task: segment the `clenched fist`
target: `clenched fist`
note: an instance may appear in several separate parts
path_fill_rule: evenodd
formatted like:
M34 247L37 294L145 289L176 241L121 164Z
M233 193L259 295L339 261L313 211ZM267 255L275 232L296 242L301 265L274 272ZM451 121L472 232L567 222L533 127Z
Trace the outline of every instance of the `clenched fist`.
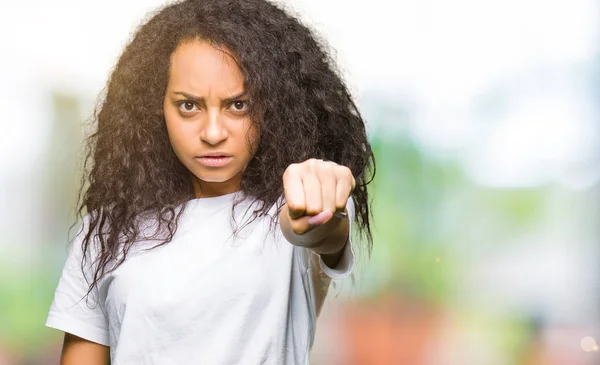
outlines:
M344 212L349 197L355 186L355 180L349 168L330 161L325 161L317 159L310 159L306 161L288 166L283 175L283 184L290 227L296 235L304 235L311 230L327 231L327 224L336 212ZM327 232L320 232L322 236ZM318 234L313 236L319 239ZM342 218L334 218L338 220Z

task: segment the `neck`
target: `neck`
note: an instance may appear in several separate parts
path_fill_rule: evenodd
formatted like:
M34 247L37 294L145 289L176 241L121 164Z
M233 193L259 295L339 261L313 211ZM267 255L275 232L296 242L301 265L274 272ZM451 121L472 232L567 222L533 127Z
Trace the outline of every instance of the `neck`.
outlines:
M234 178L224 182L208 182L202 181L195 177L191 180L193 181L194 194L195 198L206 198L215 197L228 194L233 193L240 190L240 180Z

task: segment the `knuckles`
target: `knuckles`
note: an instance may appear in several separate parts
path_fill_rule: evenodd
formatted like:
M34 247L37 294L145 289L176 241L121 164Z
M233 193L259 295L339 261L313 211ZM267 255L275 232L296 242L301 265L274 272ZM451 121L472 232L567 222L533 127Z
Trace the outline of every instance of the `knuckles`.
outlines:
M320 159L312 158L303 162L290 164L285 171L283 175L288 174L295 172L302 172L324 170L334 170L338 174L345 177L351 177L352 175L351 170L347 167L343 165L340 165L332 161L325 161Z
M315 215L319 214L322 210L322 208L314 206L315 205L307 205L305 209L305 214L308 215Z
M291 164L285 169L283 176L285 177L295 173L298 170L299 164L295 163Z
M347 181L354 185L354 178L350 168L343 165L340 165L332 161L324 161L316 158L312 158L303 162L290 164L285 170L283 174L283 178L284 182L290 179L302 178L303 176L315 174L322 178L331 178L335 177L338 181Z

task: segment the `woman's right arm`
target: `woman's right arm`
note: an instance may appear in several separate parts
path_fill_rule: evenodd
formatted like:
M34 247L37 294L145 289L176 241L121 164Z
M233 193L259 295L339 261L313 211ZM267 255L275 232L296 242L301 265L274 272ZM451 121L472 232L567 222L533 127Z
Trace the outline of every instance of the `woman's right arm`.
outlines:
M110 347L95 343L69 333L65 333L61 357L60 365L78 365L82 364L91 365L110 365Z
M87 251L83 252L82 240L87 232L89 214L84 219L74 240L70 245L65 263L46 319L45 326L56 329L64 333L60 365L110 365L110 344L108 320L97 286L93 291L89 291L89 284L94 277L93 263L97 255L96 242L91 242Z

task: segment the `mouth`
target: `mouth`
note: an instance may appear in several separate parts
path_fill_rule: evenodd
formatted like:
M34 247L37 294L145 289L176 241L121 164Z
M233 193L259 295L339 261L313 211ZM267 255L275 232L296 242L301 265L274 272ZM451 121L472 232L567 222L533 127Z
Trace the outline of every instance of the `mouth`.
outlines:
M226 155L221 155L223 154L219 155L211 155L197 156L195 159L201 163L203 165L207 167L222 167L226 165L232 160L232 156Z
M225 153L219 152L214 152L212 153L208 153L203 155L197 156L195 157L198 158L211 158L226 157L230 157L232 156Z

